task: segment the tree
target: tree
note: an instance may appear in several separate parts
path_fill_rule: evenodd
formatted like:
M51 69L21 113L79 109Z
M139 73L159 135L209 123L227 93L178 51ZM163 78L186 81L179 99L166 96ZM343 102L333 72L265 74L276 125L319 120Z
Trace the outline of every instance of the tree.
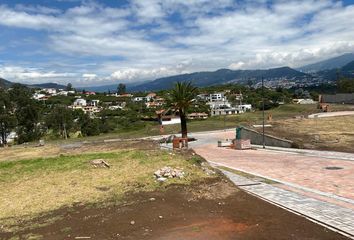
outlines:
M40 113L41 109L39 104L35 100L31 98L32 94L30 89L20 84L14 84L9 92L10 99L14 105L14 114L17 120L17 124L18 142L21 143L37 140L41 137L42 132L41 131L39 122L41 114Z
M119 95L127 93L126 92L126 85L122 83L119 83L118 87L117 88L117 92Z
M340 93L354 93L354 79L347 78L341 77L337 82L337 88Z
M9 93L4 90L0 88L0 139L1 137L0 146L8 145L7 144L7 137L16 126L17 122L15 117L13 113L13 105L10 100Z
M79 119L81 130L82 135L85 136L93 136L98 135L100 134L100 130L99 121L96 119L91 119L89 115L87 114L83 114Z
M74 115L73 111L64 106L55 106L50 112L46 119L46 123L47 127L53 130L53 132L57 133L63 138L67 139L69 136L70 131L73 129L74 124Z
M70 83L68 83L66 87L66 91L72 91L73 89L72 84Z
M170 100L170 105L176 110L178 110L181 122L181 128L182 136L183 138L187 138L187 122L186 115L188 111L188 109L191 105L193 101L193 100L197 94L197 87L194 87L191 82L177 82L171 92L169 102Z

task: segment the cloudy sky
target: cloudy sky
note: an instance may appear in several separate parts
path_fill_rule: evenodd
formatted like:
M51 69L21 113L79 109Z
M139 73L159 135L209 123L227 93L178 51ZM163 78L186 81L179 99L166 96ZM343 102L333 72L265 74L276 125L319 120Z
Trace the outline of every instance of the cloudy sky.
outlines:
M31 83L48 82L71 83L75 86L103 85L121 82L129 83L154 79L159 77L204 70L212 71L220 68L241 69L266 68L288 65L295 67L354 51L354 1L310 0L250 0L246 1L234 0L110 0L104 1L82 0L0 0L0 77L13 81Z

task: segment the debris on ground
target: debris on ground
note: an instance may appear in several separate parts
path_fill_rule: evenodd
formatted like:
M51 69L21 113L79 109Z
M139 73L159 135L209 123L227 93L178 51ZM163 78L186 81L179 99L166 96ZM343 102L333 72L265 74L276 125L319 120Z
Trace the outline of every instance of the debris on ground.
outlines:
M155 172L154 173L155 176L157 180L163 182L167 180L169 178L183 178L185 173L184 174L183 169L168 167L168 166L160 169Z
M208 175L213 175L217 173L213 170L212 169L207 163L203 162L202 161L201 166L202 170Z
M108 164L105 160L101 159L95 159L91 161L90 160L91 165L93 165L95 167L105 167L110 168L109 162Z

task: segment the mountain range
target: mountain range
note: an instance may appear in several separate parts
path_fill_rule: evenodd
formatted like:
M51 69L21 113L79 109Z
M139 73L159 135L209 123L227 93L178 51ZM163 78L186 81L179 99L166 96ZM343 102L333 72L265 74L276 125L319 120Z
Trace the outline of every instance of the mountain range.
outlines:
M354 53L349 53L343 55L308 65L295 69L288 67L282 67L263 70L239 70L221 69L214 71L197 72L160 78L150 81L130 84L126 84L127 90L130 91L146 91L168 89L172 87L175 82L180 81L191 81L195 85L199 87L231 83L236 83L245 84L250 80L259 82L262 77L269 81L281 79L309 79L313 77L319 77L326 80L333 81L337 78L338 73L343 76L354 77ZM110 85L86 87L76 88L91 91L101 92L116 91L118 83ZM66 86L55 83L44 83L42 84L27 84L28 87L51 88L64 89ZM0 78L0 87L10 87L13 83L4 79Z
M64 89L67 87L65 86L60 84L54 83L43 83L41 84L22 84L24 85L31 88L51 88L60 89ZM3 79L4 78L0 78L0 88L7 88L11 87L11 86L16 83Z
M348 53L346 54L332 58L322 61L307 65L306 65L296 69L303 72L311 72L311 73L328 70L340 68L353 61L354 61L354 53Z

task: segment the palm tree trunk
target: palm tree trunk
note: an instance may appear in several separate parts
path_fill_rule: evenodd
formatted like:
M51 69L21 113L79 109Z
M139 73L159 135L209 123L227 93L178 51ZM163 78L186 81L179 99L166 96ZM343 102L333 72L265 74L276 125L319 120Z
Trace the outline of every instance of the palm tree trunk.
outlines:
M180 115L181 125L182 138L187 138L187 122L185 114L180 111Z

